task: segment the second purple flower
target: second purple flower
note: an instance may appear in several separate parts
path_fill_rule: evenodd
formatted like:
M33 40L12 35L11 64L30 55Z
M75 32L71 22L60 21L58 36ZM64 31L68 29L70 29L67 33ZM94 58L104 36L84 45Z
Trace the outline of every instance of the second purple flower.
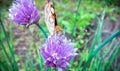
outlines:
M42 57L44 58L46 66L54 67L60 69L58 68L64 69L68 67L70 61L77 53L76 54L76 49L75 49L73 44L68 40L67 39L66 37L62 35L63 36L57 35L50 35L47 40L45 45L41 46L40 48Z

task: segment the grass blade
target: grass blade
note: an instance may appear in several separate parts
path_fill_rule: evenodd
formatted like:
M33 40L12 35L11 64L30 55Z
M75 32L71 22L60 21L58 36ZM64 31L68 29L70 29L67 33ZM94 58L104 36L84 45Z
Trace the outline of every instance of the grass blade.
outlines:
M16 63L14 55L14 52L10 45L7 34L5 30L4 26L2 22L2 20L0 20L0 26L2 27L6 40L8 47L10 51L10 53L13 59L14 63L14 70L17 71L18 71L17 63Z
M3 62L0 61L0 71L9 71L8 67L5 66Z
M80 6L81 0L78 0L78 4L76 12L75 21L74 19L74 24L72 32L72 41L74 37L75 34L76 36L76 32L75 32L77 20L79 10Z
M99 22L97 32L96 30L95 37L90 48L91 48L90 53L94 50L96 43L97 45L99 41L97 41L101 38L102 30L102 25L105 15L105 11L104 9L101 20L98 19Z
M2 44L2 40L0 40L0 44L8 60L11 66L14 67L10 58L7 52L3 43Z
M84 66L82 71L86 71L86 69L89 64L92 60L93 57L98 53L101 48L102 48L109 42L114 38L120 35L120 30L118 31L105 40L104 42L100 44L96 50L91 53L85 65L86 66Z
M105 58L105 56L107 56L107 55L110 51L112 49L112 46L113 46L115 39L114 38L109 47L109 50L107 51L106 54L103 54L100 60L99 60L98 67L97 69L98 71L101 71L101 68L104 68L104 65L101 65L102 64L102 61ZM114 48L116 47L116 46ZM118 45L118 44L117 45ZM100 65L101 65L101 66Z
M107 70L105 71L108 71L110 66L111 66L111 65L113 61L120 53L119 47L117 50L113 55L110 61L107 65L107 69L106 67Z

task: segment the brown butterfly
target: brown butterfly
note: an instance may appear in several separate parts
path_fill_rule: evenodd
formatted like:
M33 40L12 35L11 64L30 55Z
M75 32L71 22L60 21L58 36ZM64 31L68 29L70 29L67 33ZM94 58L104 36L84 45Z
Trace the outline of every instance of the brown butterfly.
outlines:
M58 24L56 15L55 11L52 0L46 0L45 9L45 22L50 33L51 34L57 34L62 33L62 30Z

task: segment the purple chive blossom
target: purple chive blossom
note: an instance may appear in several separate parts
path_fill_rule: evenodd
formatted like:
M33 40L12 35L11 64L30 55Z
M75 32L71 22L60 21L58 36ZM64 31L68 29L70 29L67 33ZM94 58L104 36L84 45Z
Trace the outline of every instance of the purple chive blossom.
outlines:
M67 39L66 37L62 35L63 36L57 35L52 35L51 37L50 35L46 41L46 45L45 43L44 45L40 47L42 57L44 58L46 66L54 67L60 69L66 69L69 64L70 60L76 55L76 49L75 49L73 44L68 40Z
M40 17L40 15L38 9L37 9L34 1L32 0L17 0L15 1L14 1L10 9L9 10L9 18L15 22L21 25L27 25L31 24L36 23L39 21Z

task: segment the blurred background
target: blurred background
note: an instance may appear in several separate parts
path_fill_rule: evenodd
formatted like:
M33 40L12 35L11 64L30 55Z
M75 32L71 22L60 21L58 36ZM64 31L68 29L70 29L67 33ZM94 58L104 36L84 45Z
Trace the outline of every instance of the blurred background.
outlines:
M74 69L78 69L78 71L81 71L84 65L88 58L89 53L91 49L91 45L94 43L97 45L94 45L94 49L102 42L111 35L118 30L120 30L120 0L81 0L79 3L79 0L53 0L58 21L59 25L62 27L63 31L67 38L72 40L75 45L75 48L78 48L78 56L75 57L74 62L71 62L71 64L68 70L69 71L77 71ZM28 28L25 27L12 22L12 21L8 19L8 14L9 14L8 10L12 4L12 0L0 0L0 18L3 22L9 38L10 44L14 47L15 57L19 70L22 71L28 70L29 71L38 71L40 70L39 59L40 54L39 53L38 47L44 44L45 40L43 35L39 29L34 25L32 25ZM119 51L120 52L120 44L119 46L120 41L120 37L118 37L112 41L108 44L102 49L100 51L97 55L92 61L88 68L89 71L120 71L120 53L115 54L116 56L113 54L116 53L118 49ZM38 8L41 15L39 22L44 29L49 34L48 30L45 24L44 15L44 10L45 0L35 0L37 7ZM2 48L0 46L0 62L4 62L2 63L9 67L9 64L7 64L7 59ZM9 51L7 47L4 34L2 30L2 28L0 28L0 37L9 53ZM100 38L96 38L95 36L102 31ZM102 24L102 27L100 27L100 24ZM97 39L95 43L95 38ZM102 61L99 63L100 59ZM99 32L95 32L98 31L99 29ZM106 11L105 12L105 13L102 12ZM41 70L44 71L44 70L45 69Z

